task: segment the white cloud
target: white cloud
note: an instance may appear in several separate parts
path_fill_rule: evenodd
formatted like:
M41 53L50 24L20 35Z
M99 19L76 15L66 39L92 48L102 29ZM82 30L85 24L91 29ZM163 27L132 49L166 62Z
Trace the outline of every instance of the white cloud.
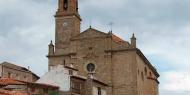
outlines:
M28 0L30 1L16 0L1 0L0 5L2 5L0 11L0 21L1 19L0 26L0 40L1 38L0 45L0 61L9 61L25 67L30 66L32 70L33 71L38 74L41 75L46 71L47 71L47 58L45 57L47 54L47 50L49 42L54 39L54 19L53 17L56 7L49 1L41 3L40 2L39 0L38 1Z
M168 71L170 72L165 72L162 74L163 84L162 82L160 89L161 87L161 92L169 92L178 93L178 94L179 95L179 93L189 92L190 92L190 87L189 89L190 83L190 77L189 72L179 71ZM190 95L190 93L185 93L187 94L183 94L186 95ZM183 95L182 93L181 95Z
M161 73L161 94L166 95L186 95L190 88L186 88L182 86L190 86L188 81L189 77L188 73L190 73L189 66L190 46L189 42L190 42L189 34L190 36L190 25L189 0L99 0L101 1L93 0L80 0L79 3L80 3L79 7L81 16L83 20L82 24L83 30L89 26L90 21L92 22L92 26L107 33L110 28L107 24L111 21L115 23L113 27L113 32L118 35L125 40L129 40L133 31L136 35L138 40L138 46L149 58L156 57L156 59L148 59L155 65L159 67L158 69ZM32 70L41 75L47 70L47 59L45 56L47 53L47 46L50 40L54 38L54 18L53 16L57 7L57 1L55 0L0 0L0 45L0 61L10 61L26 67L30 65ZM167 70L162 70L163 66L167 66ZM163 60L167 62L162 63Z

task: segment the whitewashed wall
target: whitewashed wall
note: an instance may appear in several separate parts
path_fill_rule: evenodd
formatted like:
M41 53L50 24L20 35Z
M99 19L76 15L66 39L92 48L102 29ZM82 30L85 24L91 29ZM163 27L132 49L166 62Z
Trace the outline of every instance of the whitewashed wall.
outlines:
M107 95L106 90L102 89L101 88L102 95Z
M60 91L69 91L70 89L70 77L68 69L64 68L64 66L60 65L59 65L55 67L52 67L50 71L40 78L37 82L38 83L44 83L53 85L58 86L60 87Z
M93 95L98 95L98 88L97 87L93 87Z

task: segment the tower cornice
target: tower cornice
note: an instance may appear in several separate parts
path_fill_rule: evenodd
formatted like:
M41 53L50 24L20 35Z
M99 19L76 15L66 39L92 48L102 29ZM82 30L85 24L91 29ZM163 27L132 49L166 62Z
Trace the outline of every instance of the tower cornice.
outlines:
M77 13L70 13L66 14L59 12L58 11L54 17L56 17L54 18L61 17L73 16L77 17L81 22L82 20L79 14Z

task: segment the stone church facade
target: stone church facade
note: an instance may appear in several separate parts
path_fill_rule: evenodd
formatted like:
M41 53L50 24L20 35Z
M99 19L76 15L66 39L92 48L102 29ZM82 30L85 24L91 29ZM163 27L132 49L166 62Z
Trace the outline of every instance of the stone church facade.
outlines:
M107 95L158 95L158 87L159 83L158 79L159 75L157 71L143 54L140 49L136 48L136 39L133 33L130 42L122 40L122 39L115 35L111 32L105 33L90 27L90 28L82 32L80 30L80 25L82 20L78 12L78 0L59 0L58 7L55 17L56 26L55 33L55 46L52 41L49 46L49 51L48 55L49 63L49 70L55 66L60 65L73 65L78 71L79 75L83 76L87 76L88 73L86 68L87 64L92 63L95 65L94 77L108 85L107 91Z

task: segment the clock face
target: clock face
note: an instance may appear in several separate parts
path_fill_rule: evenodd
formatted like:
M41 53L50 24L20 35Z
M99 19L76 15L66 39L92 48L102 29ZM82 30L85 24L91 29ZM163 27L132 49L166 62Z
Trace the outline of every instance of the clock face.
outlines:
M68 24L67 22L63 22L63 26L65 27L69 25Z
M88 65L87 63L87 69L89 72L93 72L95 69L95 65L93 63L89 63Z

